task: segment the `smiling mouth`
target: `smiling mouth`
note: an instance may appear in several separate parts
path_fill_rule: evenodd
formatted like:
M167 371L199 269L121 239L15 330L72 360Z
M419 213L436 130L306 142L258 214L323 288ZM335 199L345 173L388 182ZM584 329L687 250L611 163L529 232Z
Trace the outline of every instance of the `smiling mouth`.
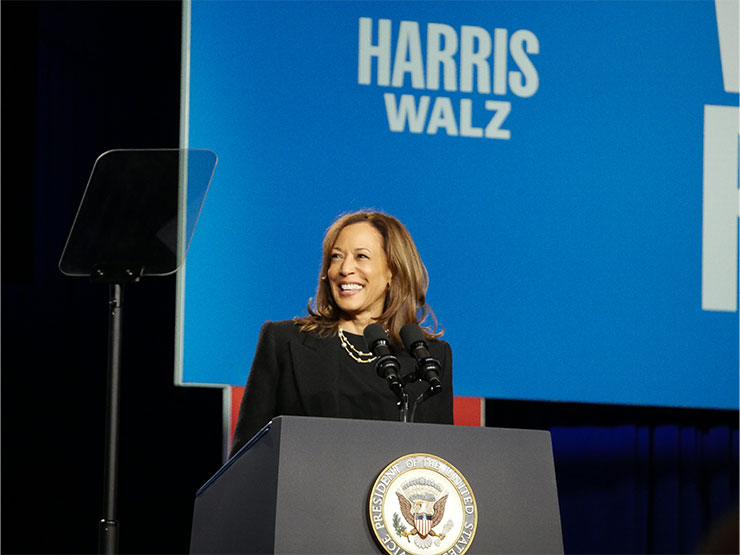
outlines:
M364 286L354 283L343 283L339 285L340 291L344 294L353 294L358 291L363 290Z

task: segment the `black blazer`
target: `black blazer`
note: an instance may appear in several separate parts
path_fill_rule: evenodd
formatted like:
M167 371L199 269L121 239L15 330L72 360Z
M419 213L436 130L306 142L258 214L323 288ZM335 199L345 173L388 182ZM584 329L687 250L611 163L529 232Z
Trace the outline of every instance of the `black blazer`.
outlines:
M339 395L340 363L338 356L348 356L338 349L338 337L322 338L314 333L300 332L298 327L292 320L263 323L239 413L231 451L232 456L258 431L273 418L279 415L334 417L348 417L340 412ZM453 424L452 356L450 347L445 341L429 341L430 354L441 362L442 370L440 377L444 389L418 406L414 421ZM415 362L407 353L393 350L401 365L401 376L414 370ZM419 382L407 386L411 403L429 385L425 383ZM391 400L389 411L382 419L397 420L399 415ZM389 398L393 395L388 389ZM367 418L379 418L375 415Z

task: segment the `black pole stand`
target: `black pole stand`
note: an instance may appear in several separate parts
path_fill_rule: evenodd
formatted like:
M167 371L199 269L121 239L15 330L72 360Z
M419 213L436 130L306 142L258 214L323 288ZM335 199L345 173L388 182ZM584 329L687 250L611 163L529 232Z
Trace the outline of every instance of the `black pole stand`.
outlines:
M118 149L104 152L96 160L59 263L59 268L66 276L89 277L92 281L109 285L109 314L107 376L107 392L103 516L99 523L98 549L100 554L115 555L119 550L119 529L117 513L120 389L123 287L127 283L137 282L143 276L161 276L174 274L184 263L185 255L217 163L217 155L209 149Z
M407 393L404 388L397 404L399 408L400 414L400 422L408 422L409 412L409 398Z
M414 422L414 417L417 406L430 397L442 391L440 385L433 386L431 385L426 390L415 399L409 414L409 397L406 391L405 386L410 383L418 381L427 381L423 378L424 374L420 369L418 363L416 370L403 377L400 392L396 392L399 398L397 404L400 410L400 417L402 422Z
M109 555L118 553L117 489L118 459L119 427L120 373L121 347L122 298L123 286L119 283L111 283L109 287L108 375L107 380L106 448L105 457L104 488L104 515L99 524L99 553Z
M138 282L144 271L143 266L134 271L129 268L111 267L96 267L91 277L93 281L109 283L108 343L107 364L106 417L103 518L99 522L98 553L105 555L115 555L119 553L119 525L117 517L118 470L120 391L123 297L124 283Z

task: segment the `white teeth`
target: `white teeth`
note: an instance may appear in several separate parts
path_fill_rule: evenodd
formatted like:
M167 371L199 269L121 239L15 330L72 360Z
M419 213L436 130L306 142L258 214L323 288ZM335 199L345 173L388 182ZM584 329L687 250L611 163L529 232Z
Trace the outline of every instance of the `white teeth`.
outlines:
M342 290L357 290L362 289L362 285L351 283L353 284L341 284L340 286Z

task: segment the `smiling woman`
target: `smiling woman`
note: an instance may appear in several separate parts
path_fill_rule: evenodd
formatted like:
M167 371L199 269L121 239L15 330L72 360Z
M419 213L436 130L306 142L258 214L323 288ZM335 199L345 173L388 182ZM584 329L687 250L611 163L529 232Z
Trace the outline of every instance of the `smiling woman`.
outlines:
M401 345L400 329L409 322L423 322L429 317L432 321L432 329L422 328L428 339L436 339L443 334L435 332L436 320L433 312L426 302L428 275L411 236L405 226L395 218L384 213L359 211L342 216L329 227L323 240L323 254L314 307L308 304L309 317L298 320L303 331L319 330L321 336L333 335L342 326L352 326L351 331L361 334L366 325L373 322L383 323L396 344ZM357 301L367 301L372 295L374 302L370 313L348 300L355 300L350 290L359 286L364 293Z
M345 227L340 233L332 249L331 261L327 276L331 289L333 298L341 313L339 324L341 328L360 335L365 327L379 319L385 307L386 293L390 286L392 275L388 266L383 247L383 238L375 227L368 223L361 222Z
M377 373L374 364L376 357L369 350L362 335L367 325L378 323L386 329L391 341L391 352L398 359L402 376L413 374L416 362L403 348L400 328L409 323L422 324L430 317L432 328L421 328L432 356L440 362L442 391L421 404L415 413L416 421L452 424L452 358L450 346L439 338L443 333L436 331L436 317L425 301L428 282L427 272L408 230L396 218L382 213L361 211L342 216L330 226L324 237L322 261L314 303L307 306L308 316L280 322L267 322L263 325L241 405L231 451L232 456L269 420L279 415L293 415L388 420L398 420L397 397ZM427 384L417 381L405 386L410 398L415 399L425 391Z

